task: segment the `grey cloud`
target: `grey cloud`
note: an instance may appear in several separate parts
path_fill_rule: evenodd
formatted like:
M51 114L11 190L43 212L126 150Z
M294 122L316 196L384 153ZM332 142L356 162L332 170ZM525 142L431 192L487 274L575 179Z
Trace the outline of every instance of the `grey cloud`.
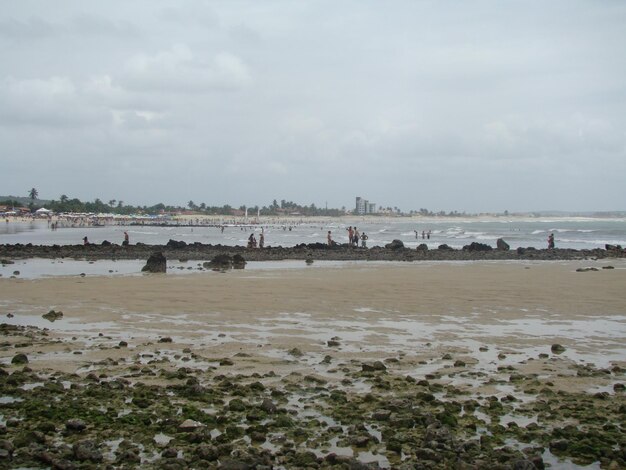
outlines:
M54 24L37 17L32 17L26 20L20 20L12 18L0 20L0 37L2 37L16 41L37 40L46 38L54 34L58 29Z
M0 81L0 125L7 126L33 126L57 128L102 124L106 125L110 120L110 114L105 110L98 108L91 107L82 100L80 94L71 80L65 77L52 77L48 79L32 79L18 80L10 77Z
M120 82L126 87L135 91L151 91L173 93L201 93L215 90L226 91L237 91L251 82L251 75L247 67L240 58L230 53L222 52L217 54L209 60L204 60L198 57L186 45L182 44L151 55L143 54L132 57L127 63L124 72L120 78Z

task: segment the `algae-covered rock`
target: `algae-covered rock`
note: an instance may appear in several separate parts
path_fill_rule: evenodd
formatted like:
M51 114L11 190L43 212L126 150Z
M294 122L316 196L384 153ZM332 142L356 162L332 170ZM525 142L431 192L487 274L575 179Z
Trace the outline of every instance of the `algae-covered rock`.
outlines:
M63 318L63 312L60 311L56 312L55 310L51 310L45 314L42 315L43 318L49 320L50 322L54 322L56 320Z
M12 358L11 363L16 365L27 364L29 361L27 355L23 353L18 353Z

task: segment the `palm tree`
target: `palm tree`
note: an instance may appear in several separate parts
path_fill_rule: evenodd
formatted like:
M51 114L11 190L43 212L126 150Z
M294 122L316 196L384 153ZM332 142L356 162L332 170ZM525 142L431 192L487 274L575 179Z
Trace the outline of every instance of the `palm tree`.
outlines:
M67 195L63 194L60 197L60 202L62 203L66 203L68 200L69 199Z
M108 205L111 207L115 206L116 202L116 199L113 199L108 201Z
M33 187L29 192L29 198L34 202L37 198L38 197L38 193L37 189Z

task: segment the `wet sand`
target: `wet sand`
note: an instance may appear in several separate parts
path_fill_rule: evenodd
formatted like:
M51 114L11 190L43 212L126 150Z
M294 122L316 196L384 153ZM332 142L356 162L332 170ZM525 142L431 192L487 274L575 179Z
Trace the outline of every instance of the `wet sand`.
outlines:
M73 277L32 280L0 279L2 316L12 312L16 316L5 321L16 324L34 323L49 328L52 336L103 334L116 340L127 340L132 347L167 336L174 337L176 347L189 347L216 355L227 355L239 351L253 352L258 356L271 349L270 357L297 346L304 352L324 353L331 337L338 336L342 347L337 351L344 357L379 357L400 352L418 354L426 343L484 342L500 349L546 347L558 342L580 354L589 353L591 360L600 355L616 358L625 351L607 339L601 350L569 333L571 322L586 322L611 328L621 325L623 333L626 311L626 263L620 260L615 269L601 269L607 262L463 263L387 263L346 265L325 269L234 270L223 274L203 273L184 276L148 275L137 277ZM33 363L70 370L100 351L87 351L79 358L56 364L52 356ZM51 323L39 317L51 309L64 312L63 320ZM578 267L597 266L598 272L575 272ZM466 343L458 348L472 352Z
M62 277L32 280L0 278L0 314L6 323L48 328L44 335L22 331L5 336L0 353L0 361L7 371L19 370L11 361L17 351L28 355L28 369L44 378L64 373L68 383L88 377L101 383L121 379L134 388L150 385L166 391L183 384L213 388L227 380L226 396L214 403L228 403L241 387L263 386L246 399L253 403L270 396L310 431L312 419L327 422L305 442L283 430L290 444L278 451L285 441L269 433L262 436L276 468L291 468L299 457L292 448L313 452L319 461L308 464L324 466L333 452L386 468L400 463L396 441L407 443L402 459L420 459L415 436L399 433L397 421L386 424L364 418L407 395L406 387L416 387L409 396L423 398L420 407L451 412L480 438L484 453L462 457L477 467L499 459L505 441L557 468L576 468L570 459L599 468L620 465L621 447L613 442L613 430L598 424L605 447L590 450L584 437L563 449L555 429L572 420L571 410L579 407L585 415L574 421L595 427L600 415L622 427L621 409L625 408L626 330L626 264L623 260L598 261L526 262L358 263L325 268L233 270L223 273L96 277ZM346 410L328 406L325 395L342 392L359 411L374 441L357 445L351 440L360 429L326 425L347 420ZM51 322L40 317L51 309L63 312L63 318ZM141 463L155 462L163 445L158 444L156 454ZM335 433L323 445L314 440ZM595 267L598 271L576 272L580 267ZM457 427L457 438L472 439ZM564 416L558 410L560 403L568 403ZM250 441L233 441L244 449ZM179 443L188 455L193 447ZM214 419L210 413L203 418L208 423ZM213 432L227 432L216 424ZM437 414L438 427L445 419ZM400 407L391 416L402 415Z

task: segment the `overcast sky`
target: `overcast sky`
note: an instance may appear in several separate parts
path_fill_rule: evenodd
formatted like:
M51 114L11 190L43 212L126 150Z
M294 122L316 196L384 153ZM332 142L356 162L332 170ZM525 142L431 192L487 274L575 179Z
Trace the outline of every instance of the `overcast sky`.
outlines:
M273 199L352 209L356 195L382 205L410 209L475 211L570 210L626 210L626 1L601 1L368 1L150 0L86 2L82 0L4 0L0 12L0 195L26 196L33 186L44 199L58 199L61 193L84 200L122 200L130 204L203 202L209 205L270 205Z

